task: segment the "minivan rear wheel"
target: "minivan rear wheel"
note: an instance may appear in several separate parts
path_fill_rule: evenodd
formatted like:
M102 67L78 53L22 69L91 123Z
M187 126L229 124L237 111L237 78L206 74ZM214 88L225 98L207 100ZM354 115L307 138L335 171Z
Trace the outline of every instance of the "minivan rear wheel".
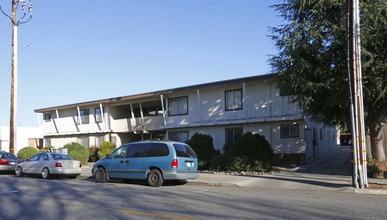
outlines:
M149 185L153 187L158 187L162 185L164 181L163 178L163 177L160 171L156 169L152 169L148 174L147 179Z

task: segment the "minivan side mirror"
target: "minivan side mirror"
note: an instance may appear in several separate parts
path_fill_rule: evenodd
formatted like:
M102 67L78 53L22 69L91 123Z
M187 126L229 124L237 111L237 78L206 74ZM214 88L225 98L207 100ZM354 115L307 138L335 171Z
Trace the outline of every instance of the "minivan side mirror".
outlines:
M109 154L106 154L106 158L110 159Z

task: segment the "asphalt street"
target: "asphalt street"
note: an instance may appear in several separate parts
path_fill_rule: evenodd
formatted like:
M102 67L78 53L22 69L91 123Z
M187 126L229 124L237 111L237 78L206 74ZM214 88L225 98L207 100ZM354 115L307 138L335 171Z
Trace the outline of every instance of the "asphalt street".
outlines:
M237 187L245 188L266 189L291 190L328 191L326 192L341 192L367 194L387 195L387 190L361 189L356 189L350 185L352 181L352 173L351 152L349 147L342 147L340 150L332 152L316 160L312 163L283 171L270 175L260 175L256 176L242 175L217 174L211 173L200 173L199 178L194 180L189 180L187 185ZM92 164L83 167L83 171L80 178L93 178L90 169ZM370 178L368 183L375 183L387 185L387 179L374 179Z
M348 157L349 149L342 149L311 164L277 173L273 175L257 176L224 175L216 174L200 174L199 178L183 185L170 183L154 188L141 181L128 182L117 180L111 180L104 184L96 183L91 176L90 165L83 167L82 175L76 179L58 178L45 180L38 177L16 177L12 174L0 174L0 219L94 219L306 219L385 219L387 212L386 208L387 196L380 194L359 194L348 184L351 180L351 168L344 162L339 162Z

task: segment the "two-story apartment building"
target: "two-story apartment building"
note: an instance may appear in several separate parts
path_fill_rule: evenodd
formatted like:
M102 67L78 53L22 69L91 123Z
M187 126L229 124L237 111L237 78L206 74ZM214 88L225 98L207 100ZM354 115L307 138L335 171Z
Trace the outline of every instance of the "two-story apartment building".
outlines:
M78 142L87 147L98 146L104 140L111 141L117 146L126 143L146 139L165 138L178 141L187 141L195 132L211 135L216 149L222 150L224 145L233 143L237 137L248 132L263 134L272 146L277 158L290 159L299 163L306 162L336 149L337 147L338 132L336 128L326 126L309 121L297 104L289 102L289 97L282 96L275 83L275 75L269 74L203 84L126 96L39 109L35 110L36 113L43 113L43 126L45 145L60 147L71 142Z

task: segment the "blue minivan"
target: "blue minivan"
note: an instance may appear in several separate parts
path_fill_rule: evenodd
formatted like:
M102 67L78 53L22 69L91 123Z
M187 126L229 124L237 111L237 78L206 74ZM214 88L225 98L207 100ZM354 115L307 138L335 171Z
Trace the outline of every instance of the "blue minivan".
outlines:
M92 168L92 172L97 182L102 183L109 179L119 178L120 179L140 179L147 180L150 186L159 186L163 184L164 180L177 180L184 181L188 179L196 179L199 175L197 172L197 157L191 147L184 143L168 141L146 141L144 142L136 142L125 144L115 150L104 158L96 162Z

